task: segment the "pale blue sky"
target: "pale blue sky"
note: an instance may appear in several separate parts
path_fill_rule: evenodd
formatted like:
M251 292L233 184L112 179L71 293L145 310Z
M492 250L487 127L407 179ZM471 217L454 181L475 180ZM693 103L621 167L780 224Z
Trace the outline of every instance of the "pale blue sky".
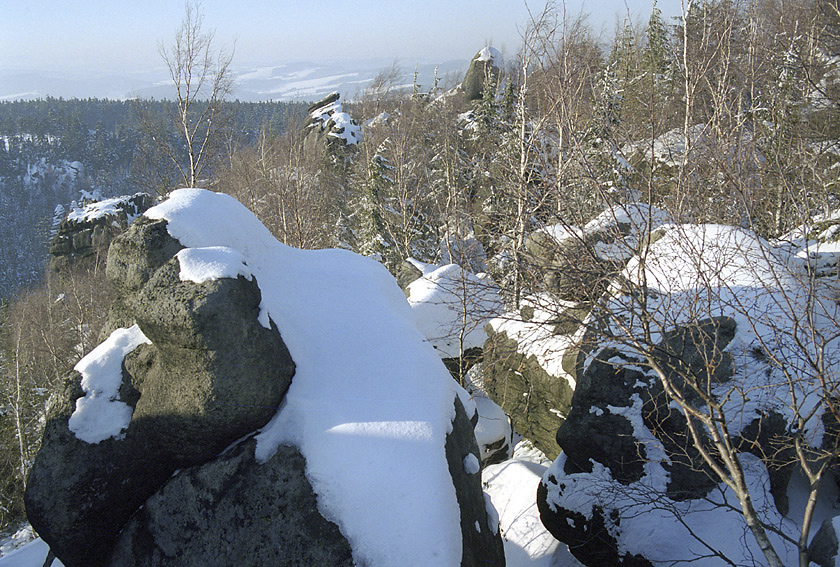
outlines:
M230 46L236 37L235 66L279 63L304 60L317 61L336 59L393 58L409 64L416 61L439 62L454 59L468 59L487 42L512 54L520 45L520 32L529 20L524 0L338 0L202 0L206 29L216 29L216 44ZM184 2L177 0L0 0L0 68L66 68L117 70L140 69L158 65L157 43L172 38L184 13ZM587 12L593 27L610 34L619 16L631 12L637 20L646 21L650 13L651 0L566 0L568 13ZM658 5L666 17L680 13L680 0L659 0ZM529 0L532 11L539 12L546 1Z

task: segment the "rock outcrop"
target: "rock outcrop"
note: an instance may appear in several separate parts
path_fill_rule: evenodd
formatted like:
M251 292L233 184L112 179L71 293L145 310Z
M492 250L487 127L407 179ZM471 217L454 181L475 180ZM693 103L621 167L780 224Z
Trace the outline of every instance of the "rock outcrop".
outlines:
M557 457L560 450L555 441L555 434L569 412L573 393L582 367L583 357L589 348L585 324L593 305L633 255L656 238L641 237L667 222L667 215L654 207L636 203L609 208L582 228L559 224L545 227L531 234L526 243L526 257L536 273L544 274L547 292L523 298L520 309L491 320L482 364L483 386L493 400L511 416L515 428L551 459Z
M545 334L545 325L538 323L522 323L510 318L500 318L487 326L489 337L485 344L483 360L481 364L482 388L511 418L514 428L549 458L554 459L560 452L554 436L569 411L575 384L573 374L578 354L569 336ZM560 366L540 355L539 348L545 349L541 354L562 361ZM528 349L529 345L537 345L535 349ZM571 368L563 369L562 363Z
M632 258L622 273L622 286L613 285L592 314L591 330L597 323L600 346L583 355L569 413L557 433L557 443L562 451L544 476L536 498L543 525L584 564L645 566L676 561L702 561L711 549L734 564L748 563L762 554L748 529L736 495L725 485L703 454L718 457L714 465L726 471L726 459L737 460L754 505L765 525L785 526L787 541L771 531L768 536L785 565L797 561L796 539L803 506L802 487L797 488L795 440L799 435L813 445L806 451L831 455L837 439L831 411L815 405L804 415L789 400L816 399L823 375L808 375L803 359L813 346L803 334L790 340L808 307L801 302L807 295L766 242L744 230L714 225L664 226L661 238L650 244L643 262ZM814 544L812 554L826 565L837 551L829 526ZM731 448L729 454L713 443L712 422ZM819 506L831 513L831 497L821 493Z
M471 61L468 69L461 84L460 89L468 100L474 100L482 98L484 89L488 81L497 81L501 72L502 60L502 55L498 50L492 47L485 47L476 54Z
M354 146L362 141L362 130L358 123L347 113L343 111L339 93L334 92L323 99L311 105L308 110L309 116L303 125L304 147L309 152L336 156L347 146Z
M49 410L43 442L30 474L26 496L27 513L31 523L66 565L107 565L110 548L129 517L177 470L207 462L233 442L266 423L275 414L294 372L294 364L276 328L266 329L256 321L261 297L257 283L241 277L197 283L179 280L176 253L182 246L166 232L166 222L141 219L115 241L109 255L108 276L118 295L111 328L136 321L152 343L139 346L121 364L119 399L133 409L131 420L124 432L96 443L85 442L70 430L69 422L76 409L78 400L95 394L81 390L82 376L75 371Z
M57 233L51 241L49 251L51 255L50 266L53 271L60 271L75 261L94 255L98 251L105 254L108 246L115 236L123 232L134 219L138 217L152 205L154 199L146 193L138 193L134 195L108 199L91 203L81 208L72 210L59 225Z
M324 459L324 442L334 443L327 455L342 451L349 439L366 438L354 446L382 459L388 471L399 470L394 456L411 459L412 447L427 442L435 417L417 415L413 420L388 422L371 415L369 427L386 424L382 432L366 431L365 415L345 412L353 403L345 396L340 407L329 401L331 430L312 447L296 433L281 443L282 429L275 425L288 401L296 365L270 313L280 311L275 297L267 297L257 255L270 248L291 258L303 258L273 240L255 218L229 197L198 190L179 190L169 201L138 220L111 244L106 273L118 296L111 309L105 340L76 366L52 401L41 447L29 476L25 501L30 522L66 567L201 565L353 565L393 553L394 541L364 539L334 503L336 483L323 490L323 472L313 480L307 450ZM469 415L438 359L421 344L405 303L395 325L412 329L404 339L417 345L416 357L438 366L430 371L453 409L430 412L444 417L440 444L430 443L452 482L419 497L449 499L454 502L434 501L432 508L459 512L461 521L447 536L447 542L461 540L461 556L446 565L504 565L502 543L482 491L479 470L481 457ZM334 480L348 476L370 490L387 485L396 496L406 478L385 479L366 469L341 471ZM196 237L208 224L241 244L241 252L225 246L195 246ZM409 492L440 481L436 473L424 476L428 461L403 465L414 474ZM376 267L339 251L324 264L333 266L339 257L357 278ZM191 206L205 208L176 225L161 210L183 211ZM419 540L437 543L436 526L424 526L422 516L414 522L428 533L416 534ZM380 408L394 394L372 406L364 395L360 407ZM275 280L294 266L271 267ZM402 501L384 502L385 508L400 509ZM310 408L316 400L304 395L303 404ZM379 377L394 383L394 373ZM335 321L334 309L322 309ZM231 218L254 224L242 227ZM416 513L408 506L404 518ZM370 549L380 543L389 550ZM342 368L355 365L347 358ZM353 437L341 432L359 430Z

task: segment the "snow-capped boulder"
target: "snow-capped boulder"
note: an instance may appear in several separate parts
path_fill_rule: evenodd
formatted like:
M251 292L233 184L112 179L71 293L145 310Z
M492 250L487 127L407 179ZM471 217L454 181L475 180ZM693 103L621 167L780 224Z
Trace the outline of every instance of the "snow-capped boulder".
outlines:
M669 215L656 207L643 203L629 203L609 207L583 227L560 224L550 225L537 230L529 236L526 246L530 261L544 272L548 289L561 299L569 301L593 301L621 270L626 262L660 236L659 228L670 220Z
M494 512L482 493L479 471L480 454L470 417L476 410L416 328L411 310L394 280L380 264L343 250L301 251L281 245L251 213L231 197L198 189L181 189L149 211L110 247L108 274L119 296L110 326L122 325L80 362L51 406L41 449L32 468L25 498L30 521L66 567L109 565L230 565L232 549L241 563L407 566L505 564Z
M116 240L109 256L111 281L116 283L121 319L132 319L132 327L113 330L108 339L78 363L64 393L50 410L43 442L30 474L26 496L27 513L30 521L67 566L105 564L109 547L129 516L177 469L209 461L231 443L270 421L291 381L294 365L276 327L265 328L258 320L261 297L257 281L233 274L197 282L180 278L185 261L176 255L158 266L154 266L182 247L171 236L163 237L161 224L139 221ZM146 248L137 251L138 241Z
M583 336L580 321L586 313L577 311L575 304L566 304L546 295L525 297L520 311L505 313L491 320L486 327L489 336L484 346L484 355L481 367L481 387L511 418L515 429L551 459L557 456L559 449L555 441L555 433L569 411L575 384L579 353L578 344Z
M308 150L334 153L345 147L357 145L362 139L362 129L359 125L347 112L343 111L339 93L334 92L322 100L311 105L308 110L309 116L303 126L304 144Z
M56 271L60 271L75 260L93 255L98 250L104 252L111 240L151 206L154 198L145 193L138 193L133 195L101 200L71 210L60 223L56 234L51 241L49 251L52 256L49 266Z
M440 245L440 265L455 264L474 273L479 273L486 272L488 268L487 263L487 255L483 245L473 234L463 237L449 236L442 241Z
M814 454L837 445L832 413L822 401L824 381L834 382L840 359L836 330L837 306L791 274L771 245L744 229L714 225L665 225L660 239L650 244L644 259L632 258L622 272L622 287L612 286L592 317L598 324L599 347L585 356L568 416L556 435L562 452L546 472L536 498L544 525L586 565L665 565L677 560L703 565L720 565L721 557L708 553L712 548L735 564L749 563L762 555L744 520L736 494L717 477L700 453L716 454L709 431L694 417L697 437L690 431L682 406L703 414L715 407L714 423L726 423L726 440L730 442L761 521L780 530L767 532L784 565L798 562L796 546L805 500L804 475L796 474L795 438L807 443ZM816 525L837 513L831 488L817 499ZM815 372L810 354L817 347L825 365ZM683 406L665 393L664 383L680 394Z
M552 459L559 454L554 434L569 412L572 396L581 366L581 348L586 342L586 324L592 305L611 284L632 257L662 236L660 229L670 218L661 210L645 203L631 203L611 206L582 227L560 223L546 226L530 234L526 243L527 259L537 273L543 274L549 292L523 298L519 310L512 310L491 320L488 328L489 340L484 344L483 387L493 400L511 416L515 429Z
M465 94L467 100L476 100L482 97L486 82L491 79L497 81L503 64L503 59L501 53L493 47L488 46L481 49L472 59L468 69L461 84L460 90Z

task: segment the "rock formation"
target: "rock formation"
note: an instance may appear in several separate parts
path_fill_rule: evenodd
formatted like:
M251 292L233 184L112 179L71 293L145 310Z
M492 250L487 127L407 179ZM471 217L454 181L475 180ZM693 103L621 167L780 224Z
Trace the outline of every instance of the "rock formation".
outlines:
M91 203L81 208L72 210L59 225L58 231L51 242L49 251L51 255L50 267L55 271L60 271L72 262L93 255L98 251L106 254L108 246L113 238L124 231L132 221L148 209L153 204L153 198L144 192L129 196L119 197Z
M256 282L240 278L197 283L179 281L175 254L182 246L165 232L165 222L142 218L116 240L110 251L107 274L118 295L115 327L133 319L153 342L133 350L123 362L119 399L134 409L130 424L119 436L92 443L79 439L68 426L79 399L85 397L79 373L74 372L50 409L43 442L29 477L26 502L29 520L65 565L106 565L111 546L128 519L176 470L208 462L231 443L266 423L274 414L290 382L295 367L276 328L264 329L256 320L261 295Z
M309 481L308 444L276 443L278 407L288 402L296 366L272 316L279 304L267 298L255 255L280 243L256 242L266 230L240 205L228 197L199 190L179 190L170 201L177 212L188 206L209 207L193 215L197 224L175 223L154 208L111 244L106 275L116 291L104 342L78 364L50 406L42 445L29 476L25 499L30 522L66 567L197 565L354 565L380 551L353 547L359 532L329 501L336 495L320 493L324 485ZM445 499L433 506L460 510L460 533L447 536L461 541L460 566L504 565L502 545L483 496L477 464L481 457L469 415L456 395L442 415L455 416L438 458L448 465L451 486L419 497ZM241 252L221 246L195 247L196 230L217 236L226 221L233 241L241 236ZM421 421L389 426L400 435L428 435ZM342 473L369 483L373 477L360 470ZM432 353L426 353L416 338L421 358L440 364ZM376 485L390 486L406 480L377 478ZM382 453L383 464L393 471L392 455ZM422 471L426 463L406 463L407 468ZM337 429L358 427L357 421L333 426ZM401 501L388 501L384 506L399 510ZM381 446L378 435L371 436L372 447ZM446 371L441 366L429 371L438 376ZM257 224L242 227L233 218ZM397 455L408 456L412 451L398 448ZM321 512L333 509L328 520Z
M496 49L492 47L485 47L476 54L471 61L468 69L461 84L460 90L465 94L467 100L475 100L481 98L486 84L489 80L497 81L501 71L502 61L501 53Z
M545 275L547 293L523 298L521 309L492 320L488 328L489 337L484 347L483 377L485 390L512 418L515 429L551 458L556 458L560 449L555 441L555 433L570 410L572 396L587 346L585 322L595 301L634 254L652 239L639 237L667 222L667 216L662 211L644 204L634 203L610 208L581 228L563 224L551 225L531 234L526 242L527 260L535 272Z
M685 407L701 416L715 407L714 422L727 425L726 437L741 465L754 505L766 525L782 526L792 540L785 541L772 532L768 534L785 564L796 562L795 540L804 505L795 472L794 440L799 434L812 443L813 454L837 445L831 412L818 407L799 422L789 401L792 387L803 400L819 390L821 375L809 376L802 363L810 339L800 335L798 343L788 338L807 307L799 303L805 296L799 282L757 236L728 226L667 226L647 251L644 266L632 259L622 273L624 287L612 286L592 316L600 325L600 346L582 357L570 411L555 437L562 452L544 476L536 498L543 523L583 564L645 566L676 561L723 561L716 553L739 565L762 555L748 529L736 497L700 454L719 455L709 430L694 417L695 433L690 430ZM836 534L828 522L812 545L814 557L828 565L836 551ZM823 492L819 504L830 514L832 499ZM797 367L794 387L784 372ZM638 314L641 293L645 298L645 312ZM682 401L666 394L666 384ZM644 337L643 329L656 329Z
M339 93L334 92L322 100L311 105L308 110L309 116L303 125L304 147L309 152L333 155L349 146L354 146L362 140L362 128L342 108Z

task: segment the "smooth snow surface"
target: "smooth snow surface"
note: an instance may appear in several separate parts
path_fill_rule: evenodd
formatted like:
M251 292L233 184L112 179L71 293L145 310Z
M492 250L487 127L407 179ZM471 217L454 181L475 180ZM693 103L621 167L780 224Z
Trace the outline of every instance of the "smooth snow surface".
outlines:
M554 538L542 525L536 503L536 492L541 479L551 462L527 441L522 441L516 445L512 459L499 464L487 466L482 473L485 490L491 497L499 516L500 528L504 544L507 567L581 567L580 563L569 553L567 546Z
M206 247L204 248L187 248L180 251L176 254L179 261L181 281L191 281L196 283L223 278L235 278L240 275L252 280L252 275L245 264L242 255L236 250L226 247Z
M307 475L317 493L321 513L336 523L350 542L357 564L371 566L457 566L461 560L460 513L443 448L454 416L454 400L459 388L415 326L413 314L396 282L381 264L343 250L300 251L278 243L249 210L229 196L197 189L184 189L173 192L167 201L146 212L146 217L168 219L168 232L188 248L227 247L238 252L261 288L264 310L279 329L298 368L280 411L258 437L257 457L266 461L281 443L297 444L307 461Z
M496 48L489 46L485 46L479 53L477 57L477 61L490 61L496 66L501 66L503 61L503 57L500 51Z
M487 338L484 325L503 308L497 286L488 278L475 275L452 263L428 272L428 267L420 268L425 274L407 286L408 301L416 318L418 328L437 351L441 358L457 357L470 348L482 347Z
M0 557L0 567L42 567L49 551L49 546L39 538L9 553L5 554ZM62 562L57 559L55 559L51 567L64 567Z
M132 408L119 400L119 389L122 382L122 363L126 355L142 344L151 344L136 324L129 329L117 329L103 342L77 363L74 369L82 375L81 386L86 395L76 401L76 407L68 422L69 429L80 439L88 443L98 443L110 437L119 437L128 426L133 412Z
M488 446L506 438L511 446L512 431L510 421L505 411L482 392L475 392L472 397L477 408L479 419L475 429L475 436L482 453L482 460L497 452L488 448Z

